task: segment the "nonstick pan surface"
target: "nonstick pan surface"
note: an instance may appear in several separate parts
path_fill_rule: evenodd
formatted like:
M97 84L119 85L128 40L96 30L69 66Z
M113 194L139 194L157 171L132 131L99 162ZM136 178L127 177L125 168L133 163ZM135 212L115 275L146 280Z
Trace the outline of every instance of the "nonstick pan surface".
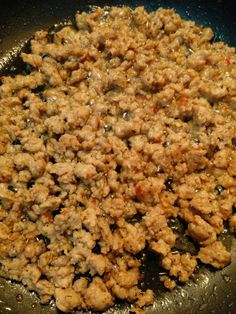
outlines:
M27 44L30 38L36 30L53 28L55 24L63 22L73 21L73 17L76 11L88 10L90 5L104 6L108 5L127 5L132 7L143 5L150 11L154 10L161 6L167 8L174 8L184 18L193 20L202 25L212 27L215 33L215 40L223 40L231 46L236 46L236 1L210 0L162 1L146 0L108 1L50 0L45 1L9 0L0 0L0 74L14 74L22 70L22 64L17 57L22 49L27 50ZM200 266L197 274L186 284L177 288L171 292L166 292L158 278L158 274L162 271L158 265L158 258L148 252L143 268L144 276L144 288L151 288L155 291L157 296L155 304L147 310L147 313L174 314L196 313L209 314L236 314L236 238L226 232L222 236L223 241L232 254L232 264L220 271L216 271L211 268ZM52 304L48 306L42 306L36 295L29 292L20 284L0 279L0 313L4 314L9 313L20 314L24 313L41 314L54 314L59 313ZM126 304L120 304L107 312L111 313L128 313L128 308Z

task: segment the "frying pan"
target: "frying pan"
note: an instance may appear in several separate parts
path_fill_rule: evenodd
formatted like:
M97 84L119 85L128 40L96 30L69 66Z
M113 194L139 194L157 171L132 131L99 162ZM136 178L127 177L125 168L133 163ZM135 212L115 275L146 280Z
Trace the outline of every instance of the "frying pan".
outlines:
M76 11L88 10L90 5L102 6L107 5L127 5L131 7L142 5L151 12L161 6L167 8L174 8L182 17L193 20L200 24L212 27L215 33L215 40L223 40L231 46L236 46L236 2L227 0L187 0L183 1L131 0L114 0L110 1L106 0L95 1L63 0L32 1L28 0L0 0L0 75L5 74L12 75L22 70L23 66L18 57L20 51L28 49L30 38L36 30L53 28L57 23L72 21ZM236 239L226 231L221 237L225 245L232 252L232 264L220 271L216 271L209 267L199 265L198 271L188 283L170 292L165 291L158 278L158 274L162 271L157 257L147 251L142 268L144 276L142 287L154 289L157 296L154 305L147 309L147 313L181 314L185 313L216 314L236 314ZM42 306L36 295L29 292L20 284L0 279L0 313L4 314L9 313L20 314L24 313L41 314L59 314L53 303L47 306ZM128 313L128 305L121 302L107 313ZM173 225L176 230L181 228L179 221L174 221Z

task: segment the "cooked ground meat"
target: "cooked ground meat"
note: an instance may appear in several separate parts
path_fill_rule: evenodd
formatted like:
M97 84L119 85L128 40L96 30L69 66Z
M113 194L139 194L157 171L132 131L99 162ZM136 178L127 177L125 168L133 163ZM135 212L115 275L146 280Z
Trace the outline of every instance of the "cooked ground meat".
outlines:
M212 265L216 268L222 268L229 264L231 260L230 254L226 249L221 242L217 241L216 242L201 248L199 252L198 257L203 263Z
M97 8L90 13L76 14L76 25L63 27L52 36L45 31L38 31L31 42L31 53L22 53L21 58L33 68L31 74L1 77L0 98L0 275L19 281L38 294L44 304L55 298L58 309L68 312L76 308L88 310L103 311L114 305L116 298L133 302L139 307L152 304L155 296L151 290L143 291L137 286L141 279L139 253L146 247L160 256L161 264L169 274L160 278L168 289L173 289L178 281L186 282L196 269L198 259L217 268L224 268L230 261L230 254L217 237L224 229L224 222L228 220L231 230L235 232L236 180L236 154L235 145L236 123L236 51L222 42L212 42L213 31L182 19L175 11L160 9L149 14L142 6L135 9L113 7L105 10ZM169 227L169 220L178 217L186 222L186 234L199 243L200 250L195 256L187 252L178 252L175 246L178 235Z

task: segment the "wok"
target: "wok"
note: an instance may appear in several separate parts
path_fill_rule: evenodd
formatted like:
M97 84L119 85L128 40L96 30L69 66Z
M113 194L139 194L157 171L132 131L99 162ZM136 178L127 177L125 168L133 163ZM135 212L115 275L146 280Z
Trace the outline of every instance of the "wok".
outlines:
M0 0L0 74L14 74L22 70L23 65L17 57L22 49L27 50L29 39L37 29L52 29L54 25L64 21L72 20L76 10L88 10L89 5L127 5L133 7L143 4L149 11L154 10L161 6L167 8L174 7L182 17L193 20L200 24L212 27L215 33L215 40L222 40L232 46L236 46L236 2L227 0L188 0L184 1L130 0L123 1L119 0L93 0L82 1L76 0L39 1L21 0ZM221 236L227 248L231 250L232 256L232 264L220 271L216 271L211 268L200 266L199 270L187 284L180 286L171 292L166 292L158 278L158 274L162 271L158 264L158 258L148 252L143 266L144 280L143 284L144 288L152 288L157 295L155 304L146 311L150 313L168 314L197 313L207 314L211 313L232 314L236 313L236 239L226 232ZM29 292L20 284L0 279L0 313L9 313L20 314L24 313L43 314L52 314L59 313L52 304L48 306L42 306L36 295ZM128 313L127 304L119 304L108 312Z

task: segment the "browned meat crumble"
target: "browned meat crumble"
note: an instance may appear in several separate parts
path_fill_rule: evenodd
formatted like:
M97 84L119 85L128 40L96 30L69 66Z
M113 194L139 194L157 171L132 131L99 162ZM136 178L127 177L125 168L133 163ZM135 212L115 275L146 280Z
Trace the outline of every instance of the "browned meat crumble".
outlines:
M152 290L142 291L137 284L142 280L140 269L141 262L136 255L146 247L161 257L162 265L169 275L160 277L166 288L173 289L177 282L186 282L194 272L198 260L221 269L230 263L230 254L218 238L224 229L224 222L229 221L230 230L236 231L236 216L234 212L236 201L236 51L222 42L212 42L213 31L182 19L172 10L161 9L149 14L142 6L135 9L113 7L109 10L97 9L90 13L76 14L76 27L66 26L50 37L46 31L38 31L31 43L31 54L22 53L22 59L32 67L32 73L1 78L0 97L0 253L1 275L21 282L39 295L42 303L47 303L54 297L59 309L66 312L76 309L103 311L114 305L116 299L127 300L138 307L153 304L154 296ZM178 237L168 224L170 218L180 217L187 225L185 233L200 245L197 255L175 250Z

